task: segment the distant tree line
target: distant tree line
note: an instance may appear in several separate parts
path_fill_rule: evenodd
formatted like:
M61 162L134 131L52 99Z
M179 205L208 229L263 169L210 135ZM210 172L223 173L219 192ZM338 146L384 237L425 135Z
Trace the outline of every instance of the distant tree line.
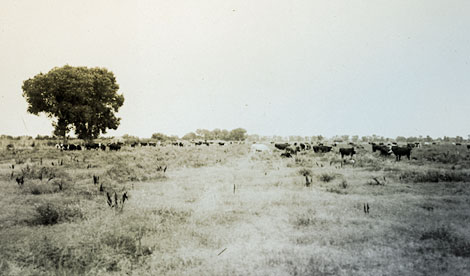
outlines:
M181 138L184 140L214 140L235 141L244 141L247 137L247 131L242 128L237 128L230 131L225 129L219 129L217 128L211 131L206 129L198 129L194 132L187 133Z
M182 137L175 135L167 135L159 132L157 133L153 133L150 138L141 138L127 134L123 135L122 138L126 141L131 143L134 142L146 142L150 141L161 142L173 142L179 140L212 140L235 141L242 141L246 140L247 136L247 131L242 128L237 128L230 131L225 129L215 129L211 131L206 129L198 129L194 132L187 133Z

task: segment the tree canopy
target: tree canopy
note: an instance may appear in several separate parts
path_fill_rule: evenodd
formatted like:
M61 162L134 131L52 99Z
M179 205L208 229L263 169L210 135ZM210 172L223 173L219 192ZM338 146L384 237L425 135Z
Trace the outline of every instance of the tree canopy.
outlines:
M230 131L223 129L219 129L217 128L211 131L206 129L197 129L195 132L191 132L184 135L181 139L188 140L200 139L207 140L215 140L236 141L244 141L247 137L246 133L248 132L245 129L241 128L234 129Z
M64 137L73 129L79 139L91 140L97 138L101 133L105 134L107 129L117 129L121 120L114 115L124 103L124 96L117 93L119 86L113 73L105 68L100 68L74 67L68 65L61 67L56 67L45 74L41 73L23 82L23 97L25 97L28 103L28 112L37 115L42 112L46 114L49 118L53 119L54 135Z

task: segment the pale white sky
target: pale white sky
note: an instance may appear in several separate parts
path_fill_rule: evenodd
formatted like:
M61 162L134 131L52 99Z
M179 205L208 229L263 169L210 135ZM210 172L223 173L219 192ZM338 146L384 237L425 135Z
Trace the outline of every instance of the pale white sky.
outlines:
M273 135L363 135L376 134L390 137L426 135L437 136L467 136L470 132L470 1L395 0L369 1L340 0L336 1L270 1L266 0L224 1L189 0L185 1L71 1L1 0L0 8L0 134L23 135L51 134L52 127L49 119L28 114L21 88L23 81L41 72L46 73L53 67L68 64L74 66L105 67L114 72L126 101L118 114L123 119L117 131L109 131L108 135L128 134L148 137L156 131L181 136L198 128L215 129L231 129L243 126L250 134Z

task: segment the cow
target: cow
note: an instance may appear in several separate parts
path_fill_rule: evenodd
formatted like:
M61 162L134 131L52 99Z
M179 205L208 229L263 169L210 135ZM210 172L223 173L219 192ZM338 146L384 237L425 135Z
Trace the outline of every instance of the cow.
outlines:
M315 153L326 153L331 151L332 147L328 146L318 145L319 146L314 146L312 147Z
M296 155L298 151L297 148L299 147L296 147L294 148L289 146L285 148L285 152L287 153Z
M277 143L273 146L276 146L274 147L280 150L284 150L290 145L287 143Z
M396 161L400 161L401 160L401 156L407 156L408 160L412 159L410 157L412 148L410 147L406 147L392 146L391 150L392 150L396 157Z
M221 146L225 146L223 145L226 143L222 142L217 143Z
M344 156L351 156L351 159L356 152L354 149L354 147L350 148L340 148L339 151L341 155L342 158L344 158Z
M120 145L115 143L112 143L108 145L110 151L117 151L121 149L121 146Z
M388 156L392 154L392 152L389 146L388 146L381 144L378 145L374 143L371 143L373 152L380 151L380 155L383 156Z
M470 150L470 145L467 145L467 150Z
M292 156L289 152L285 152L281 154L281 157L287 158L291 158Z

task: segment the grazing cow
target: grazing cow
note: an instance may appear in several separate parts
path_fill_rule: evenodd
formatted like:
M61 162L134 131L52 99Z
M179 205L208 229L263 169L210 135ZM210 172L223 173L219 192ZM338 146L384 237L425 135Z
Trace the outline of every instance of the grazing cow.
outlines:
M292 156L289 152L285 152L283 153L279 156L286 158L291 158Z
M277 143L274 145L277 149L281 150L285 150L289 145L288 143Z
M298 151L297 148L297 146L295 149L290 147L286 147L285 149L286 153L294 154L296 155Z
M156 147L157 145L157 143L155 142L149 142L148 145L151 146Z
M314 146L312 147L315 153L326 153L331 151L332 147L328 146L318 145L319 146Z
M392 154L392 153L391 149L387 146L382 144L380 145L374 144L376 143L371 143L373 152L380 151L380 155L383 156L388 156Z
M356 152L354 149L354 147L350 148L340 148L339 151L341 155L342 158L344 158L344 156L351 156L351 159Z
M412 148L410 147L406 147L392 146L392 151L395 155L396 157L396 161L400 161L401 160L401 156L407 156L408 160L412 159L410 157L410 156Z
M470 150L470 145L467 145L467 150Z
M304 143L300 143L300 149L302 150L306 150L306 145Z
M222 142L217 143L221 146L222 146L226 143Z
M121 146L120 145L115 143L112 143L108 145L110 151L117 151L121 149Z

